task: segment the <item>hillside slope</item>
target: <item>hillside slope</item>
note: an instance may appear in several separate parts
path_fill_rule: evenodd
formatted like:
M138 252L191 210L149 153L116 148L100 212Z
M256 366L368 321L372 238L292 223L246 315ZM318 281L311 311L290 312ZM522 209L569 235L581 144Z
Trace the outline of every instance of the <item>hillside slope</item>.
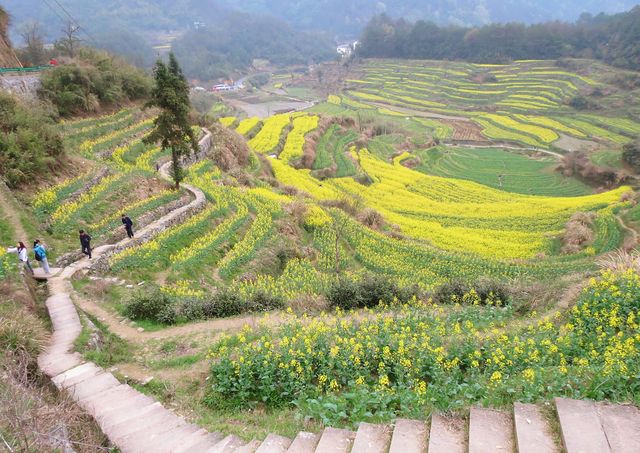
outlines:
M11 44L8 35L9 16L4 9L0 6L0 67L12 67L19 66L19 63L15 57L11 49Z

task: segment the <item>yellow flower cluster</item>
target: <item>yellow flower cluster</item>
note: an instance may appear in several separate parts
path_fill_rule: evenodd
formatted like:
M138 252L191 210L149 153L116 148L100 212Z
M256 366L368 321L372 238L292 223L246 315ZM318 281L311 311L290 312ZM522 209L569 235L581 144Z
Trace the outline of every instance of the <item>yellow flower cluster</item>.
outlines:
M340 96L334 95L329 95L327 99L327 102L331 104L338 105L340 105L342 102Z
M242 135L246 135L256 127L260 123L260 119L256 117L252 117L243 120L240 122L235 131Z
M259 400L269 405L293 401L280 399L282 395L330 396L342 391L364 386L368 391L389 393L417 404L425 404L431 399L452 408L461 401L470 404L489 401L509 403L523 394L536 399L567 393L566 380L572 381L581 397L602 397L602 392L610 397L625 397L640 369L640 276L631 270L623 274L605 273L586 287L577 304L570 312L534 320L515 330L511 328L514 312L512 307L445 307L415 300L401 306L390 304L354 317L338 310L333 315L324 314L314 318L293 316L281 327L249 342L245 333L223 339L208 355L212 360L212 390L240 407Z
M391 164L375 157L365 150L360 150L358 156L360 166L374 182L366 187L347 177L321 181L314 179L307 170L297 170L276 161L272 163L275 175L281 183L294 186L309 193L318 200L336 199L345 194L361 198L366 205L380 212L388 222L398 225L404 234L428 242L446 250L470 252L493 259L529 258L544 250L548 244L548 237L561 233L567 220L574 212L595 210L618 202L622 194L630 189L625 187L599 194L580 197L547 197L523 195L503 192L473 182L429 176L399 165Z
M164 285L159 289L166 294L180 298L197 298L201 297L205 295L204 291L200 289L193 288L190 282L185 280L180 280L168 285Z
M543 127L519 122L509 116L488 113L480 115L480 118L488 120L496 124L509 130L512 130L524 133L532 136L541 142L547 144L551 143L559 138L558 134L554 131Z
M125 173L105 177L97 184L74 200L65 203L59 206L51 215L51 221L54 226L57 224L60 225L64 224L69 221L74 214L81 209L94 200L105 191L112 187L126 175Z
M223 117L219 118L219 122L223 125L227 127L230 127L237 122L237 118L233 116L228 116L230 117Z
M305 135L318 127L319 116L314 115L310 115L308 116L300 116L293 119L293 128L287 137L283 150L279 155L279 159L289 162L301 157L303 153L303 149L305 141Z
M37 193L34 197L32 201L32 205L37 208L42 207L53 204L57 202L58 198L57 194L61 191L69 187L79 181L85 177L85 175L81 175L74 178L67 179L60 183L56 185L42 190Z
M275 115L265 120L262 128L254 138L249 141L249 146L254 150L260 153L267 154L275 150L280 142L284 128L290 124L291 119L289 114L282 114L278 115Z
M119 129L94 139L86 140L80 144L79 151L83 154L88 156L91 155L96 147L110 142L117 139L127 137L136 131L145 129L149 127L153 124L153 118L149 118L133 124L123 129Z
M307 211L305 215L304 222L308 227L315 228L323 227L324 226L331 222L331 218L321 207L316 204L311 204L307 207Z

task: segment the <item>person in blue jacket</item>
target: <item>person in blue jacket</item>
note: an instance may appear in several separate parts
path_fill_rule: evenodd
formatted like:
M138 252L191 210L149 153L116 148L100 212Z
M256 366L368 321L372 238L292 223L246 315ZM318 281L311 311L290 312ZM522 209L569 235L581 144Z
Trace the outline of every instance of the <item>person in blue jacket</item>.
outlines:
M47 257L46 249L39 239L36 239L34 243L34 249L35 259L40 262L46 274L50 274L50 269Z

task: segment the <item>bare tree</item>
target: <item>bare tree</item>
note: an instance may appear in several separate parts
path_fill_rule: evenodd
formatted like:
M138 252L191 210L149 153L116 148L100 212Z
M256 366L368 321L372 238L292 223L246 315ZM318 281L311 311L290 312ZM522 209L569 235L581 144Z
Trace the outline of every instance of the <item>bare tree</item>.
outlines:
M61 30L64 36L56 43L57 47L71 58L75 57L75 55L81 41L81 39L77 36L81 28L70 21L66 23L65 27Z
M40 24L34 21L26 24L21 27L20 34L23 40L25 46L22 50L22 59L27 61L30 65L39 65L46 62L46 53L44 47L44 36Z

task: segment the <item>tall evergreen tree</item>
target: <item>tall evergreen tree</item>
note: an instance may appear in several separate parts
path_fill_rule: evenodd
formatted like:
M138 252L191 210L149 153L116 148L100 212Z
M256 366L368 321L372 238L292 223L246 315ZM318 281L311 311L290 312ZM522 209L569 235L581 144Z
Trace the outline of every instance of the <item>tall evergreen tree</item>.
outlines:
M174 55L170 53L168 65L159 59L154 68L155 85L152 91L147 107L157 107L162 111L154 121L154 128L145 139L145 143L160 143L163 150L170 149L172 157L172 165L171 174L177 190L184 177L184 172L182 168L181 160L192 152L197 152L197 141L189 121L190 104L188 84Z

